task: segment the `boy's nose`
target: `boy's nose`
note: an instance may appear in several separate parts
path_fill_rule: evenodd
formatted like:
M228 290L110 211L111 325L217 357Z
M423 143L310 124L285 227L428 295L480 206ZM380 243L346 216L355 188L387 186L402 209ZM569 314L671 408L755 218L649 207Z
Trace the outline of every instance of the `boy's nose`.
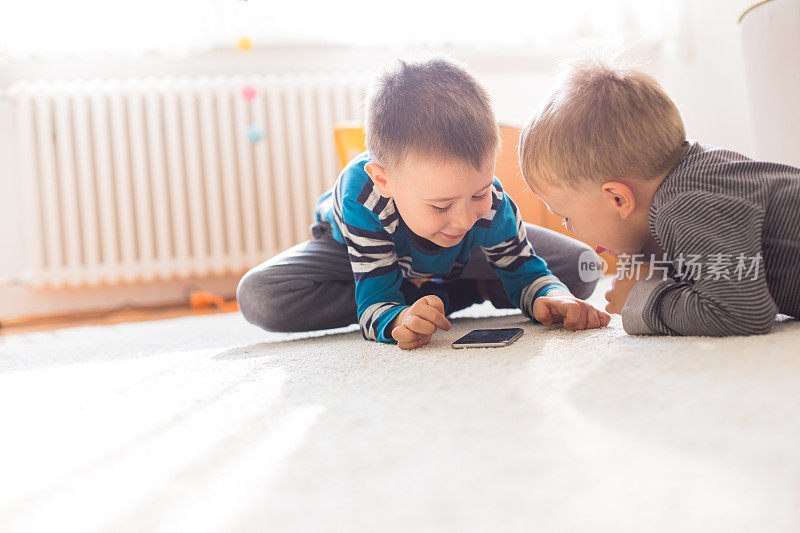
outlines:
M467 209L463 209L457 212L451 223L454 227L461 230L465 232L469 230L477 220L471 210Z

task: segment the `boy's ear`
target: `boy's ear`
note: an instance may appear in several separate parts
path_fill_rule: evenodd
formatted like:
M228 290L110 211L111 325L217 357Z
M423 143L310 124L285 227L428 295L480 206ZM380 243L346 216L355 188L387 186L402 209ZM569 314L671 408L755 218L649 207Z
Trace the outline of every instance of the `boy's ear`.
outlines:
M609 202L623 220L626 220L636 208L636 198L631 188L624 183L616 181L604 183L601 188L604 199Z
M384 170L380 165L374 162L370 162L365 165L364 169L368 174L373 182L379 193L383 197L388 198L392 198L388 179Z

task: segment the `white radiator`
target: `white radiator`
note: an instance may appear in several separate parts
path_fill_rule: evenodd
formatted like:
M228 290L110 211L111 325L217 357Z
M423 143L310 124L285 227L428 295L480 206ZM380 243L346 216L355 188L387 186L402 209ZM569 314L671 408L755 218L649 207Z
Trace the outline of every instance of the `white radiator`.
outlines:
M19 223L29 248L25 280L33 287L71 287L239 273L283 249L307 238L316 198L332 184L339 170L333 139L333 125L361 121L365 76L357 75L286 75L17 83L8 90L14 105L20 176L25 186L26 218ZM251 145L246 130L251 123L264 128L264 139ZM257 88L256 97L248 102L240 92L248 84Z

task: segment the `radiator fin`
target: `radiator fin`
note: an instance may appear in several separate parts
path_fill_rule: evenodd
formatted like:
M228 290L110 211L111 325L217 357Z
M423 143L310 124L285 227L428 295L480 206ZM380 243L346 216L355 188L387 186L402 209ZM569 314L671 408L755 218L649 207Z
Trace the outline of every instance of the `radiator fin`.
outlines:
M332 184L338 172L332 133L335 124L360 122L366 77L361 74L291 75L160 78L113 80L19 82L8 90L14 104L21 177L24 181L26 219L22 226L28 244L26 281L34 288L91 286L238 273L307 238L316 198ZM261 125L266 137L253 145L246 137L249 124ZM245 84L256 87L256 97L249 102L240 95Z

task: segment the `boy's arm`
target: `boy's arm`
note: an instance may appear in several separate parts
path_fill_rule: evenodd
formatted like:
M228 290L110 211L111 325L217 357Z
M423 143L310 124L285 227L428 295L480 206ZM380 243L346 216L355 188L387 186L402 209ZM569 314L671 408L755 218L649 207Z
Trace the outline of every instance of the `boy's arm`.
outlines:
M342 205L352 223L343 221L342 213L337 209L334 214L346 244L355 280L355 296L358 318L362 334L365 339L388 343L397 343L391 336L391 328L387 328L402 310L406 308L405 299L400 289L402 278L394 245L387 232L365 207L352 200L345 198Z
M527 232L518 209L510 198L504 194L501 187L496 183L496 212L487 236L486 242L482 249L490 266L494 269L501 281L510 301L522 310L525 315L535 321L533 310L534 300L555 291L569 294L567 287L555 276L550 271L544 261L535 254L527 236Z
M766 333L771 329L777 309L768 288L763 261L761 238L765 214L762 208L745 200L725 197L702 191L694 191L677 197L659 209L655 222L655 230L674 267L695 278L677 281L660 276L638 281L628 295L622 314L624 330L630 334L704 335L717 336Z

